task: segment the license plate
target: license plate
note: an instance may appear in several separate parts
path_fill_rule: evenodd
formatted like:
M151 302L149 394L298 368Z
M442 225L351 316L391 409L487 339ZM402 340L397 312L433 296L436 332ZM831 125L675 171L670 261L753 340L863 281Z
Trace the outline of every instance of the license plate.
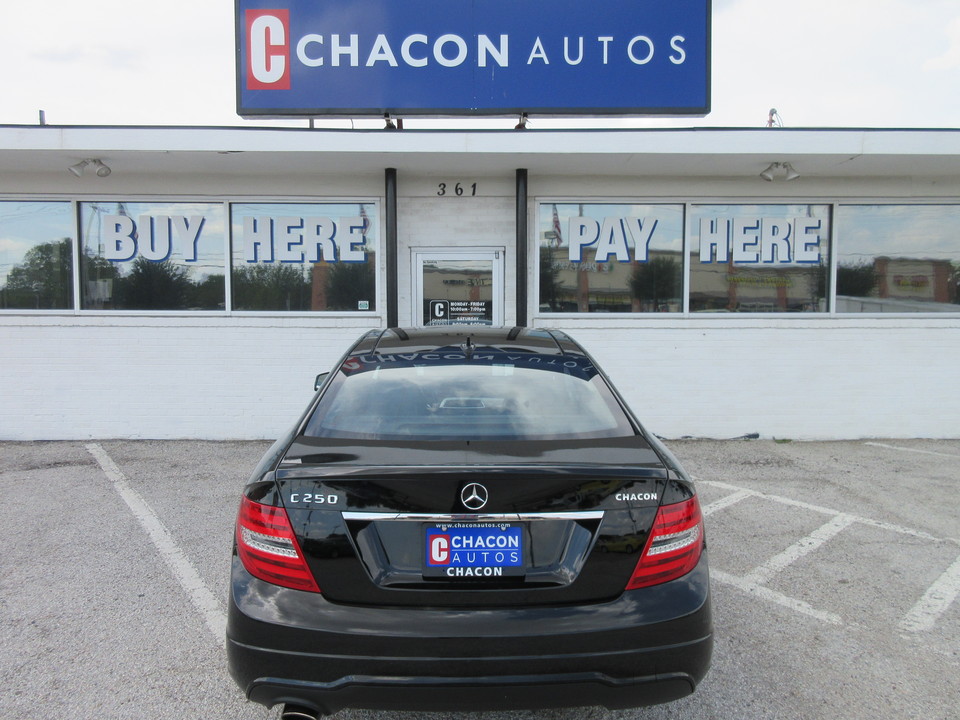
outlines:
M425 556L423 573L425 577L468 578L491 578L524 575L524 539L523 526L519 524L501 523L450 523L424 526Z

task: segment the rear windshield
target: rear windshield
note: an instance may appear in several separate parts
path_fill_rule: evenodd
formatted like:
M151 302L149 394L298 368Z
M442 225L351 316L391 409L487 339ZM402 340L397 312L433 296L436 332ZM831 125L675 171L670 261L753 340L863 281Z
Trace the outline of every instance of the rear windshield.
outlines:
M633 427L595 367L586 358L489 351L479 348L468 356L460 351L361 356L351 357L345 362L309 420L305 432L307 436L394 440L408 438L428 440L461 439L549 439L633 436Z

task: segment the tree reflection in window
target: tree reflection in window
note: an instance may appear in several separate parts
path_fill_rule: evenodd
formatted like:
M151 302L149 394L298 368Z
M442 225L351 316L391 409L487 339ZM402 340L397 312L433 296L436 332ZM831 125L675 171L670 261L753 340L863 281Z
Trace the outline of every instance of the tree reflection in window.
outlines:
M657 312L669 309L668 303L676 303L680 295L680 289L682 269L677 261L669 257L661 256L653 258L646 263L638 264L630 281L630 286L633 297L640 301L642 312Z
M223 204L182 201L158 202L124 201L80 202L81 253L80 270L81 307L86 310L187 311L222 311L226 309L225 280L226 216Z
M253 311L354 311L373 308L375 285L374 266L372 261L364 263L346 264L317 263L310 265L252 264L233 267L233 287L234 309ZM363 308L365 302L370 304Z
M77 227L70 202L2 200L0 204L0 310L65 310L74 308L73 265L73 235Z
M306 280L301 266L274 264L253 264L234 267L232 281L234 302L233 307L237 310L309 310L310 283Z
M13 267L7 275L5 284L0 287L0 309L68 309L73 307L72 282L72 241L69 237L58 241L39 244L26 251L21 262Z
M316 203L231 203L232 308L239 311L284 312L343 312L372 311L376 310L377 205L367 202L320 202Z

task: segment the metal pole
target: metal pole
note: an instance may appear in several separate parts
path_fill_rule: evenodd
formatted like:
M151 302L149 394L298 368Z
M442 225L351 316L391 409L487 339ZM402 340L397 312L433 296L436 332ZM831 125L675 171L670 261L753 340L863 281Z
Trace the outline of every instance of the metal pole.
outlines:
M528 171L524 169L516 169L516 176L516 326L526 326L528 322L527 308L528 304L528 233L527 210L528 188Z
M399 323L398 318L398 244L397 221L397 170L393 168L386 168L385 175L384 239L386 258L386 327L397 327Z

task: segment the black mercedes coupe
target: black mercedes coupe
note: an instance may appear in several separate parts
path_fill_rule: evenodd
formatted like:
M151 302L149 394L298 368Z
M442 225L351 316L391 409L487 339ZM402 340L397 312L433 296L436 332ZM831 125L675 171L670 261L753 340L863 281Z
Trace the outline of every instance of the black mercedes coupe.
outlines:
M713 638L707 556L701 512L693 482L662 443L642 427L592 358L564 332L542 329L447 326L372 331L362 336L329 375L318 379L318 391L298 423L266 453L242 494L235 535L227 637L229 671L249 699L267 706L283 704L282 718L313 718L347 708L442 711L549 708L600 705L613 709L668 702L692 693L709 668Z

